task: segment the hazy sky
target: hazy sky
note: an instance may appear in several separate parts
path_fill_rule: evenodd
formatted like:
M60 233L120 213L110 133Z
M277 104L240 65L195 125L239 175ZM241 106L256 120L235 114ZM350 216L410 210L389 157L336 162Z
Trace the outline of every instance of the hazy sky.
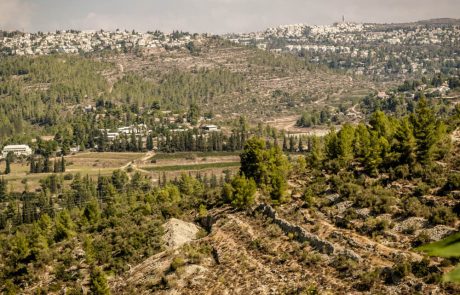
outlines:
M393 22L412 21L431 18L447 17L460 18L460 0L0 0L0 29L18 29L28 31L53 31L57 29L100 29L113 30L117 28L143 31L159 29L167 32L176 29L194 32L206 32L217 33L253 31L282 24L306 23L311 24L330 24L341 19L344 14L347 20L361 22Z

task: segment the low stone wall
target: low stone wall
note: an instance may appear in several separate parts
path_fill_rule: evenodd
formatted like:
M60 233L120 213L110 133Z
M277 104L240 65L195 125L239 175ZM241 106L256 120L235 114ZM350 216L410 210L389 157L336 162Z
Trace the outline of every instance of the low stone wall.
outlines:
M316 235L308 232L303 228L299 226L294 225L283 219L278 217L276 211L269 205L264 204L260 204L255 210L255 212L260 212L264 215L272 219L274 223L278 225L282 229L285 234L292 234L300 242L308 242L314 249L323 253L330 254L335 254L336 250L333 244L329 242L322 239Z

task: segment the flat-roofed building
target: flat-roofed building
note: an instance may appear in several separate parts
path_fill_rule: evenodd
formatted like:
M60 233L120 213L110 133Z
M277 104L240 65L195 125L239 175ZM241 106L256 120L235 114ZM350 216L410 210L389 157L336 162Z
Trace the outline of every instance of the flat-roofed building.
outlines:
M27 145L8 145L3 148L2 153L3 158L6 158L7 156L10 152L17 156L28 156L32 155L32 149Z

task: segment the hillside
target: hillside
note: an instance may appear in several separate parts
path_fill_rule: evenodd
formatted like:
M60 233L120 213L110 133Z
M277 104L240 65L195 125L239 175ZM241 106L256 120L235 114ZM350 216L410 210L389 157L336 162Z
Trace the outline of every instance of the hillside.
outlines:
M308 110L326 110L331 113L337 112L339 108L350 108L370 92L385 86L363 78L352 77L310 64L304 60L290 55L269 53L252 48L232 45L219 39L211 38L196 44L196 53L184 48L151 50L129 53L106 52L92 54L88 56L58 55L35 57L10 57L3 59L0 85L2 101L0 119L3 123L0 132L0 138L9 139L12 135L21 138L46 134L56 134L58 126L63 127L72 122L81 121L81 109L89 105L94 108L105 101L112 109L119 108L126 116L119 124L133 123L135 116L147 117L153 104L159 104L156 113L170 111L177 113L186 112L192 102L198 104L202 114L210 113L219 122L227 122L238 118L243 115L253 122L299 114ZM114 121L99 122L100 127L113 128ZM105 109L97 109L98 113L108 115ZM128 109L123 109L122 105L129 105ZM127 110L133 114L127 115Z

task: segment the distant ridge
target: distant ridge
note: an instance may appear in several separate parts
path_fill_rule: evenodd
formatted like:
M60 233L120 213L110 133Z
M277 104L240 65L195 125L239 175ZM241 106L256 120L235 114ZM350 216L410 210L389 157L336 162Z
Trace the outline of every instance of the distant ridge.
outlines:
M460 19L448 18L435 18L437 19L422 20L415 23L420 24L426 24L441 25L445 24L446 25L460 25Z

